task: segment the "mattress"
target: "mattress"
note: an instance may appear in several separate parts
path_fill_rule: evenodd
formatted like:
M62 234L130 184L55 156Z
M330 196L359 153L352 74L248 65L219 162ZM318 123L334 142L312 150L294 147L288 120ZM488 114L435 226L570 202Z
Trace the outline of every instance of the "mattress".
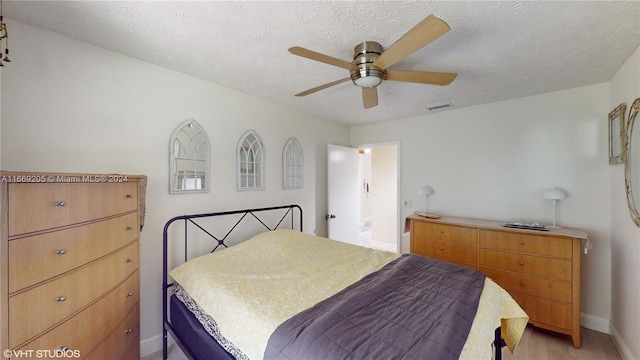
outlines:
M298 313L335 294L369 274L376 271L397 258L397 254L360 247L310 235L293 230L278 230L260 234L238 245L193 259L173 269L169 274L176 282L177 294L209 332L226 350L237 358L261 359L270 335L280 324ZM462 351L461 358L492 358L491 344L495 328L502 326L502 331L508 347L513 350L526 326L528 317L506 292L487 278L469 336Z

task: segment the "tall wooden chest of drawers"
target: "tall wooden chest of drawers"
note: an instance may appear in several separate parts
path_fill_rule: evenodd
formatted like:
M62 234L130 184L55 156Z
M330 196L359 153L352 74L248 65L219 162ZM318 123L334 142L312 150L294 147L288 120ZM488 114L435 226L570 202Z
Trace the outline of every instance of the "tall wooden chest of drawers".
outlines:
M11 349L15 358L139 359L139 236L144 217L145 176L47 173L23 173L2 171L0 175L1 182L2 232L0 243L0 349Z
M552 229L548 231L540 231L504 228L501 222L449 217L434 219L412 216L408 218L410 229L410 252L419 254L481 271L510 293L529 315L531 324L546 329L570 335L575 347L580 347L580 276L581 242L588 235L582 230L566 228Z

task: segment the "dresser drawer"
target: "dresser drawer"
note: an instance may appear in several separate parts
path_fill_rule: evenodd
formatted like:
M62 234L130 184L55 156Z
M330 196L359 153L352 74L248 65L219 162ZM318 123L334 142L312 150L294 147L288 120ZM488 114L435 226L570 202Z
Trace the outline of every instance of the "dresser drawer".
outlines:
M469 263L461 262L453 260L441 258L437 258L435 259L463 267L469 268L474 270L478 270L477 265L474 263Z
M73 269L114 251L135 240L138 235L138 213L131 213L126 215L87 225L9 241L9 294Z
M429 238L461 243L469 245L477 246L478 243L477 238L477 230L473 228L467 227L443 224L417 221L414 221L412 231L415 233L416 239Z
M138 275L136 271L123 283L104 297L81 312L43 335L19 348L23 350L58 349L65 347L71 351L79 351L82 359L84 354L88 354L100 344L122 321L127 313L138 304L138 294L129 295L133 290L138 288Z
M512 296L516 302L520 305L530 318L529 322L538 326L542 324L556 328L564 329L566 333L569 333L572 328L572 306L568 304L556 302L522 294L513 293Z
M36 184L16 183L9 184L9 200L8 223L9 236L11 236L78 223L136 210L138 206L138 182L124 182L122 183L78 183L71 185L63 183L40 183Z
M486 267L549 278L568 281L572 281L572 261L515 253L480 248L479 267Z
M511 293L515 292L561 302L571 303L572 299L572 287L570 282L546 279L522 274L502 271L494 269L480 267L480 271L486 275L499 285Z
M412 251L417 254L435 258L439 258L475 264L478 260L477 247L469 246L458 243L446 241L429 239L416 239Z
M524 253L561 258L568 259L572 259L572 240L568 238L564 238L549 236L534 235L510 232L480 230L480 246L484 247Z
M120 251L63 276L21 293L9 297L9 326L11 330L9 337L9 343L11 347L19 345L32 336L45 330L68 317L94 301L124 280L138 269L137 252L138 243L135 242Z
M87 356L83 356L83 359L88 360L94 359L98 360L113 359L138 359L140 356L139 323L139 306L135 306L129 313L125 319L116 328L98 347Z

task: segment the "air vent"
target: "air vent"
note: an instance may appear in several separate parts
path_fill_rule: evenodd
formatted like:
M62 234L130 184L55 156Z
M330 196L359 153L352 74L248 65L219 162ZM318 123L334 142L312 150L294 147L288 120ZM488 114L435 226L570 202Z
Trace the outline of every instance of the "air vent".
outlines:
M427 107L428 110L430 111L434 111L446 109L454 107L452 103L446 103L448 104L444 104L432 106Z

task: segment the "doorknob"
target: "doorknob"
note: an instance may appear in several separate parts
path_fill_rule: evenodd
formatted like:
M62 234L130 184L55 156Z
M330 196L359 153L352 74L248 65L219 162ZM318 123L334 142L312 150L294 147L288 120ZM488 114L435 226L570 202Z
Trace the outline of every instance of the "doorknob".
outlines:
M330 219L332 219L336 218L336 215L334 214L327 214L326 217L327 222Z

